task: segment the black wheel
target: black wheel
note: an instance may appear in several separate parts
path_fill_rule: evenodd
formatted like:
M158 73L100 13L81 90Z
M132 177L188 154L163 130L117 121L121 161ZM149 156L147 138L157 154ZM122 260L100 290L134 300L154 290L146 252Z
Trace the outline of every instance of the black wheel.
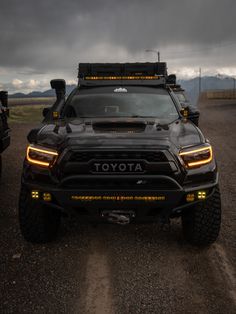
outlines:
M31 199L29 191L22 186L19 199L19 221L21 232L25 239L30 242L35 243L45 243L53 240L56 237L60 224L61 213L58 211Z
M187 210L182 216L182 224L184 236L187 241L194 245L201 246L207 246L215 242L218 236L220 231L221 219L221 203L220 192L218 186L217 186L212 196L205 201L197 204L190 210Z

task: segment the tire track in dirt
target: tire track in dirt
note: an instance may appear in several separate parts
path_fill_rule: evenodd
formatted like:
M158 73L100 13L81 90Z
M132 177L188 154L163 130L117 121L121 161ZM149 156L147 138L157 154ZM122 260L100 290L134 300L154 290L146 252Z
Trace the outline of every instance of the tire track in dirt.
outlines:
M86 288L84 291L84 296L82 296L81 300L85 300L83 307L84 307L84 313L93 314L111 314L115 313L114 310L111 293L110 271L108 261L107 253L103 245L101 237L99 238L95 230L94 235L91 241L90 250L87 261L86 270Z
M223 247L220 243L215 243L212 248L209 252L209 258L212 262L215 269L215 276L220 280L222 285L226 286L230 296L236 307L236 275L234 270L231 264Z

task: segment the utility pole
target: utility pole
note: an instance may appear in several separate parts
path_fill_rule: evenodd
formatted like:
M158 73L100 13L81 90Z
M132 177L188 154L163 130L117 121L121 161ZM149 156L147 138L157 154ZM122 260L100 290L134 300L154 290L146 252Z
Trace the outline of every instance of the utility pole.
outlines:
M234 87L234 99L236 97L235 84L235 77L233 77Z
M150 49L146 49L145 52L153 52L157 54L157 59L159 63L160 61L160 51Z

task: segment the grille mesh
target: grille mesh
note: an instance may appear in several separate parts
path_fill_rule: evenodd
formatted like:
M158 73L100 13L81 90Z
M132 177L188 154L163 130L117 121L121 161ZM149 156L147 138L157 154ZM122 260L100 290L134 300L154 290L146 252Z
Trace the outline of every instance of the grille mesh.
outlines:
M82 151L78 152L73 152L69 160L69 161L74 162L88 162L93 159L102 160L109 160L113 159L118 160L145 160L149 162L164 162L168 161L164 153L162 152L142 151L112 151L114 152L108 151L103 151L99 152L95 151Z

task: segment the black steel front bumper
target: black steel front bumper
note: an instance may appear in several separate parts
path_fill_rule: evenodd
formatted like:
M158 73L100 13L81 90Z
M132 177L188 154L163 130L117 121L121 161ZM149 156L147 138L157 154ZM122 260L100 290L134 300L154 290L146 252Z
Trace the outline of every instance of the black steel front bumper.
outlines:
M172 178L165 176L154 176L171 181L175 187L171 189L157 188L148 190L142 189L122 189L122 187L116 190L102 189L102 185L100 189L87 189L65 188L62 183L58 185L54 185L38 184L34 182L28 182L22 177L22 184L29 192L36 191L39 193L39 198L34 202L41 202L49 207L53 207L65 213L76 213L87 220L98 221L103 220L101 213L107 211L119 210L124 212L132 210L135 214L135 221L154 221L156 217L164 216L168 217L180 215L182 211L192 206L196 203L202 201L197 198L193 201L187 203L186 198L187 194L192 194L197 195L197 191L206 191L206 198L210 197L218 183L218 174L215 181L195 186L189 186L183 187ZM43 193L51 193L51 201L43 201ZM129 180L132 176L124 175L124 180ZM104 175L104 180L108 180L108 176ZM97 180L95 175L92 180ZM100 180L102 176L98 176Z

